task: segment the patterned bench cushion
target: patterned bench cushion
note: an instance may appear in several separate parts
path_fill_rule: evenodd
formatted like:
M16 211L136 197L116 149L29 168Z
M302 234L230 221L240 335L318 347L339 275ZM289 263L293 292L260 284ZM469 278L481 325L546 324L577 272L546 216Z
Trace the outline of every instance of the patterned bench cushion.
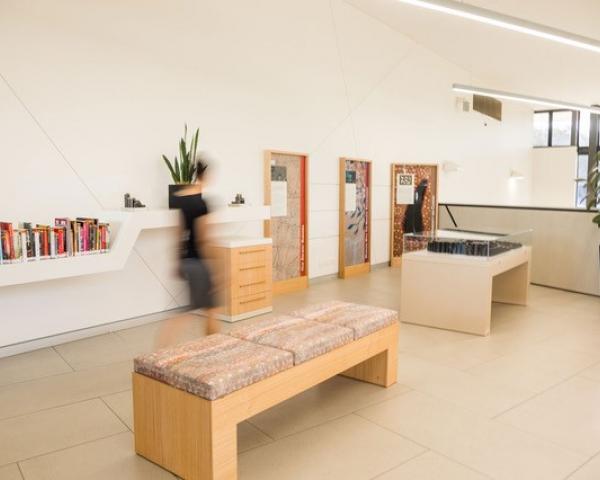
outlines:
M344 327L315 322L304 319L287 316L280 316L259 321L232 329L229 334L235 337L291 352L294 354L294 361L297 365L351 342L354 338L352 330Z
M134 361L135 371L166 383L172 386L209 400L214 400L294 366L293 355L289 352L245 341L227 335L215 334L150 354L137 357Z
M398 315L396 311L382 308L337 301L332 301L309 306L292 312L292 315L323 323L336 325L351 328L354 332L354 339L361 338L393 324L398 321Z

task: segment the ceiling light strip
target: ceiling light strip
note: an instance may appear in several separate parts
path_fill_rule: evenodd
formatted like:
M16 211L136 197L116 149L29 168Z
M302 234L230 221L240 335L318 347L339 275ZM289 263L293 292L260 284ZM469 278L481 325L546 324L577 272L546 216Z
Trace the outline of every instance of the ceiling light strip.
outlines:
M532 22L519 18L506 15L500 13L452 0L397 0L399 2L471 20L505 29L530 35L571 46L600 53L600 41Z
M549 99L506 92L461 84L453 84L453 91L479 95L489 97L514 101L531 104L575 110L591 112L591 113L600 114L600 108L596 107Z

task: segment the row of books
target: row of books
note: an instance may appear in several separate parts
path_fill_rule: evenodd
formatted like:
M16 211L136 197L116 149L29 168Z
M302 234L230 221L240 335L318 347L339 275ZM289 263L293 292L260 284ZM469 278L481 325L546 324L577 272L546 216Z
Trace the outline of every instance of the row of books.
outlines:
M0 264L21 263L56 258L103 253L109 252L110 244L110 225L106 223L101 223L95 218L78 217L74 220L67 218L56 218L53 226L28 223L21 223L15 228L11 222L0 222Z

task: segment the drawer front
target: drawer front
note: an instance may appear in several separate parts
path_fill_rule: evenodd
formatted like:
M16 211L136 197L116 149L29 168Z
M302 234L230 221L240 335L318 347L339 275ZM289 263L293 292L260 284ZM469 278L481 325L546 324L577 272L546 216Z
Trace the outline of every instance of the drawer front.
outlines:
M232 315L236 315L253 311L272 306L272 297L271 292L265 292L257 294L241 297L234 299L231 311Z
M271 291L271 282L266 279L253 281L245 284L238 285L237 289L233 293L233 297L237 298Z
M255 247L249 247L237 249L235 253L234 263L240 269L248 267L270 265L272 261L271 254L271 246L257 246Z

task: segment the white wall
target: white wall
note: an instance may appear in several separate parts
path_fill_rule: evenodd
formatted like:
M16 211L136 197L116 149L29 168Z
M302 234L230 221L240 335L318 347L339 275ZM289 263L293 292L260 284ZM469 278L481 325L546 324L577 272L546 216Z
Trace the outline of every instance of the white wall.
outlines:
M572 147L538 148L533 150L532 161L532 204L537 206L571 208L575 208L575 195L576 185L574 180L577 176L577 147Z
M142 198L149 207L165 207L169 177L159 158L162 153L173 155L184 122L200 128L200 145L216 160L213 192L226 199L241 191L251 203L262 203L262 150L269 148L310 153L311 163L311 276L331 274L337 272L337 220L338 158L343 155L374 160L374 263L388 260L390 162L459 162L463 171L441 176L440 198L447 202L512 203L529 201L529 182L509 183L510 168L527 169L530 156L531 111L505 104L505 122L499 123L474 113L458 113L450 87L453 82L475 83L471 75L341 0L218 0L135 1L5 0L0 4L0 129L1 161L0 218L44 220L67 214L86 215L97 210L119 207L124 191ZM0 346L184 305L183 285L172 277L170 232L153 232L143 235L123 272L0 289L0 310L5 318L20 320L0 330Z

